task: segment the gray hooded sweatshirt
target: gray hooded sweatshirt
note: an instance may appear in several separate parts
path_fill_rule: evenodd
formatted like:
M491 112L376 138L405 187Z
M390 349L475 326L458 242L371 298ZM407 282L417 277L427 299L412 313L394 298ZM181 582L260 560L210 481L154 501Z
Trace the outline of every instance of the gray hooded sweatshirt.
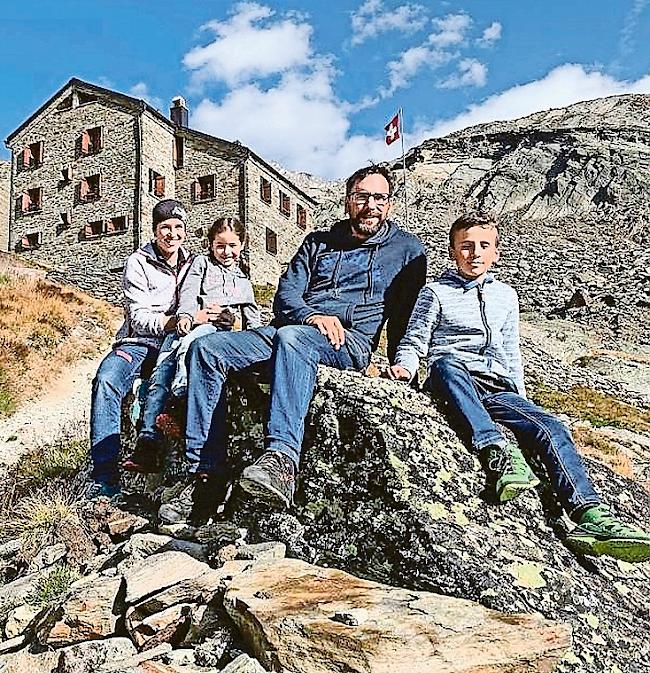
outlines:
M420 357L427 357L429 371L435 360L445 356L453 356L459 360L473 373L504 378L512 382L521 396L526 397L523 375L523 368L519 345L519 309L516 291L508 285L497 280L489 272L482 281L465 279L457 271L447 270L436 281L426 284L420 292L408 325L407 330L398 347L395 363L403 367L413 376L417 371Z
M188 316L194 320L197 311L211 304L219 304L223 309L227 308L241 319L243 329L253 329L261 326L260 310L255 301L252 284L238 266L225 267L206 255L199 255L194 260L181 290L177 316Z

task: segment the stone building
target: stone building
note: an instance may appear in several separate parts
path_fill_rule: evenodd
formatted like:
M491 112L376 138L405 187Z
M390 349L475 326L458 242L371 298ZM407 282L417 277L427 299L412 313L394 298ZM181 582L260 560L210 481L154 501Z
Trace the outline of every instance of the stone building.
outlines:
M6 251L8 247L9 225L9 201L11 164L7 161L0 161L0 250Z
M205 235L210 224L219 216L236 216L247 226L248 240L245 256L253 284L273 284L307 232L313 228L314 200L247 147L192 130L187 126L188 112L182 97L173 99L169 119L142 100L72 78L7 138L6 145L12 152L10 190L9 237L3 248L32 258L49 268L51 276L73 283L86 290L114 301L120 299L120 276L126 257L151 236L151 212L158 200L171 197L179 199L188 208L188 246L197 251L207 246Z

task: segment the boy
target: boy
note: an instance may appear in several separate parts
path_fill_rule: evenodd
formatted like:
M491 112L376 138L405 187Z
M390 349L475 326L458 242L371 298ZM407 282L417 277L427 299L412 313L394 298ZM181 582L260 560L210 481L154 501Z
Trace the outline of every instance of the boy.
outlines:
M551 483L564 509L577 525L564 542L574 552L596 556L605 555L631 562L650 560L650 536L638 528L621 523L601 501L587 474L568 429L555 417L526 399L519 343L519 313L517 295L513 288L495 279L489 271L500 255L497 225L493 219L482 213L472 213L455 220L449 233L449 253L457 268L443 273L441 277L421 290L406 332L398 347L395 363L385 374L390 379L410 381L417 371L419 357L428 356L428 377L424 386L446 403L460 433L471 439L472 450L484 458L489 475L496 483L497 497L502 503L538 483L516 446L508 443L496 422L512 430L520 444L528 446L544 463Z

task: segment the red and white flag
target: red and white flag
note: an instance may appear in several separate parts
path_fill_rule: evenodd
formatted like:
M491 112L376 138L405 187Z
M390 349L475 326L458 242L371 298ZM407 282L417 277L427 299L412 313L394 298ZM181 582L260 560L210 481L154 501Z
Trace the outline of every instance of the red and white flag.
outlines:
M385 127L384 127L386 135L385 136L385 141L388 146L400 138L400 115L399 110Z

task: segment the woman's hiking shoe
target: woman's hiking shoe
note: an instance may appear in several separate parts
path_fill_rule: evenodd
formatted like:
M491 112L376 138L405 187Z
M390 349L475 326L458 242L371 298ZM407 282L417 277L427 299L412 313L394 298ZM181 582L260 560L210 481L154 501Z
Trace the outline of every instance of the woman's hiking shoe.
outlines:
M184 489L174 498L160 507L158 513L159 520L166 524L185 523L197 527L203 525L216 515L218 508L225 498L227 490L227 480L224 476L204 473L200 473L192 477Z
M295 469L293 461L283 453L276 451L265 451L256 462L244 469L240 478L239 483L243 491L270 504L287 508L292 505L295 488Z
M512 442L503 447L496 445L485 447L485 461L490 479L494 481L496 496L500 504L509 501L517 497L521 492L538 486L540 482L528 465L518 446Z
M121 495L121 488L120 483L109 483L101 481L92 481L85 490L84 497L88 500L96 500L97 498L104 497L111 499L117 496Z
M613 558L633 563L650 560L650 535L639 528L622 522L614 516L606 505L599 505L588 508L582 515L577 525L567 536L564 541L566 547L571 551L578 554L594 556L606 555Z
M136 441L135 449L129 457L122 463L122 467L125 471L141 473L156 473L162 471L162 465L159 442L155 439L148 437L139 436Z

